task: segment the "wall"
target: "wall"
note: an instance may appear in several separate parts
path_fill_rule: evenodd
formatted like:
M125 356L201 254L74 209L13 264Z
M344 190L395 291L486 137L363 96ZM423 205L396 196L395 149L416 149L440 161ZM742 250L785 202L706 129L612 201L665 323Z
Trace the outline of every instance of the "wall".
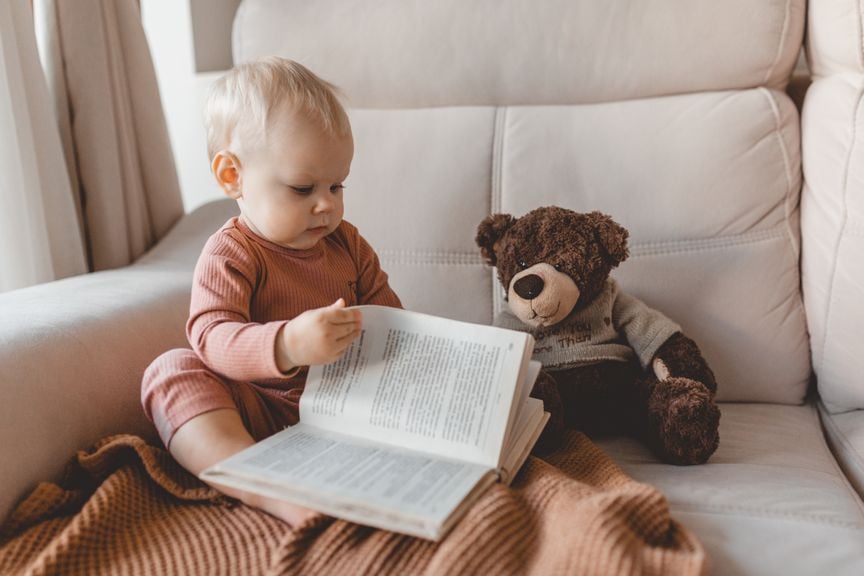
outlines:
M177 167L184 204L187 212L211 200L224 197L210 174L202 115L203 106L210 83L231 65L230 27L240 0L141 0L142 21L153 58Z

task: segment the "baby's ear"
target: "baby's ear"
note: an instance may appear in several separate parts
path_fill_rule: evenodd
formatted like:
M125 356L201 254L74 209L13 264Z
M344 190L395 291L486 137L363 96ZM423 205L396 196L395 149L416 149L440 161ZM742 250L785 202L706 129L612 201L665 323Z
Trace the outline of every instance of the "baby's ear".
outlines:
M495 253L495 245L512 225L516 222L516 218L509 214L493 214L484 219L478 226L475 242L479 246L482 255L489 265L495 266L497 259Z
M609 216L600 212L592 212L586 215L595 230L596 236L601 246L607 255L611 266L615 267L626 259L629 254L627 240L629 236L629 232L623 227L617 223Z
M227 196L235 200L239 199L242 196L240 182L240 162L234 154L226 150L223 150L216 153L211 162L211 170L219 186Z

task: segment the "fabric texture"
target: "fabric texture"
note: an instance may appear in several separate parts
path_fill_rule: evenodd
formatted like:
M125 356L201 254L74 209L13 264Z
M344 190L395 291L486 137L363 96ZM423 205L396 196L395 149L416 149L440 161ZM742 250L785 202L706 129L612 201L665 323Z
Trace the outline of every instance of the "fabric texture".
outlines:
M801 202L801 232L804 240L801 258L802 282L816 383L825 408L833 414L864 408L864 388L861 384L864 371L864 357L859 350L864 312L864 267L860 263L864 247L864 95L864 5L856 0L810 2L806 52L814 80L808 89L801 119L802 133L806 135L802 143L805 180Z
M585 436L573 432L563 449L542 460L531 456L510 488L497 484L490 488L443 541L435 543L321 516L292 531L279 520L220 495L184 471L164 450L148 445L136 436L107 437L89 451L79 453L60 484L41 483L16 509L0 529L0 571L75 574L347 574L569 574L596 575L635 574L692 575L707 573L707 560L700 542L670 517L667 502L655 488L631 480Z
M278 332L288 321L308 310L328 306L343 297L346 305L373 304L402 307L399 299L389 286L387 274L381 269L377 255L352 224L343 220L337 229L306 251L282 247L252 232L239 216L231 219L208 241L196 265L187 331L191 346L207 365L220 374L236 380L267 381L272 379L279 385L284 377L276 365L275 344Z
M553 370L564 369L608 360L625 362L638 359L643 369L648 367L660 346L682 328L661 313L650 308L637 299L621 291L614 279L608 279L601 293L586 307L571 315L553 328L551 334L531 329L507 309L496 317L495 325L505 328L533 333L538 340L534 349L533 358L541 362L546 369Z
M34 12L37 16L37 38L60 130L68 171L77 205L91 270L100 270L127 265L143 254L167 233L183 213L179 184L153 66L140 18L139 5L136 0L34 0Z
M660 490L668 500L674 517L695 533L711 558L711 574L760 576L791 575L801 576L824 575L861 576L864 572L864 506L838 466L836 457L827 445L815 405L788 406L759 403L726 403L721 405L720 445L707 464L697 466L671 467L658 464L650 449L638 440L624 436L596 438L596 444L630 476Z
M803 401L810 377L809 342L798 269L798 195L801 184L798 117L794 105L783 93L761 89L703 93L584 106L523 106L350 111L357 152L345 197L346 212L375 248L407 309L488 324L505 305L495 271L484 265L474 241L477 225L492 211L521 215L537 207L553 205L582 212L597 210L610 215L630 232L630 258L612 273L624 291L674 319L699 346L721 384L717 400L796 404Z
M830 446L849 482L859 494L864 494L864 410L851 411L840 414L831 414L825 406L820 402L818 408L821 423Z
M64 167L63 151L55 122L48 90L39 60L33 29L34 24L29 2L25 0L12 0L0 4L0 175L0 269L0 292L24 287L86 272L87 266L71 189Z
M209 235L239 210L235 201L227 199L201 207L183 218L154 249L131 266L76 276L0 294L0 387L3 399L0 406L0 463L0 517L5 518L13 506L41 480L57 479L70 455L108 435L126 433L157 439L155 430L141 408L141 381L148 364L167 349L188 346L183 325L188 317L193 268Z
M374 251L353 225L343 220L336 230L308 249L300 250L283 247L256 234L238 217L233 217L208 239L195 268L187 333L192 350L171 350L157 357L144 373L141 396L144 408L167 447L177 429L195 416L221 408L237 408L253 438L260 439L299 420L299 400L307 374L306 367L297 367L284 375L277 367L275 353L278 333L290 320L310 309L326 307L342 297L347 306L367 304L401 307L401 302L391 288Z
M800 47L806 12L806 0L743 0L670 2L661 0L598 2L594 0L494 0L415 2L380 0L373 3L346 3L340 0L245 0L238 9L231 38L235 64L269 54L289 55L340 86L351 99L352 106L367 108L415 108L441 106L582 104L761 86L783 89ZM317 30L330 31L326 48L319 47Z
M187 349L174 349L164 353L151 363L143 376L141 398L145 413L155 426L164 445L168 448L175 432L189 420L201 414L220 409L232 409L238 412L249 434L256 440L260 440L287 426L295 425L299 420L299 403L305 381L306 369L299 370L297 376L285 378L276 384L262 385L251 382L232 380L218 375L205 365L196 353Z

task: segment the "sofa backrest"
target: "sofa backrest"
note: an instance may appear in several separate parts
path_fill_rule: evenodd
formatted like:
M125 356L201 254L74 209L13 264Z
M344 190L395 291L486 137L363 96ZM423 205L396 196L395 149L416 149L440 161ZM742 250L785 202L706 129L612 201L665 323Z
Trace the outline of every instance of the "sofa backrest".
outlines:
M720 381L720 400L795 403L802 401L810 375L809 344L799 284L800 135L797 109L783 91L800 49L805 21L804 0L695 0L673 3L662 0L561 1L495 0L416 2L384 0L373 2L245 0L238 11L233 36L235 63L274 53L296 59L341 88L349 101L357 151L346 193L346 213L378 251L394 285L409 308L488 324L503 304L494 271L484 265L473 240L478 222L492 211L519 215L543 204L607 212L631 231L631 257L614 273L626 290L673 317L701 346Z
M864 175L864 34L864 10L857 0L817 0L810 3L807 51L813 81L807 93L802 114L803 150L805 184L802 196L802 265L804 294L813 352L813 359L820 395L829 410L835 412L864 408L864 355L860 349L864 324Z

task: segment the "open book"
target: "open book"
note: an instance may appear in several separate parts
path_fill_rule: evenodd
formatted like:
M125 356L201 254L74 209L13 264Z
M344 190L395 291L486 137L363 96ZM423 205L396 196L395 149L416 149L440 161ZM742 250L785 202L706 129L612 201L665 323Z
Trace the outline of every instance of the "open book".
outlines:
M311 366L300 402L300 422L205 470L200 476L205 481L285 500L346 520L434 540L442 538L486 488L497 480L508 484L524 462L549 417L540 400L528 397L541 365L531 359L534 341L530 334L379 306L363 306L363 331L338 361L322 366Z

